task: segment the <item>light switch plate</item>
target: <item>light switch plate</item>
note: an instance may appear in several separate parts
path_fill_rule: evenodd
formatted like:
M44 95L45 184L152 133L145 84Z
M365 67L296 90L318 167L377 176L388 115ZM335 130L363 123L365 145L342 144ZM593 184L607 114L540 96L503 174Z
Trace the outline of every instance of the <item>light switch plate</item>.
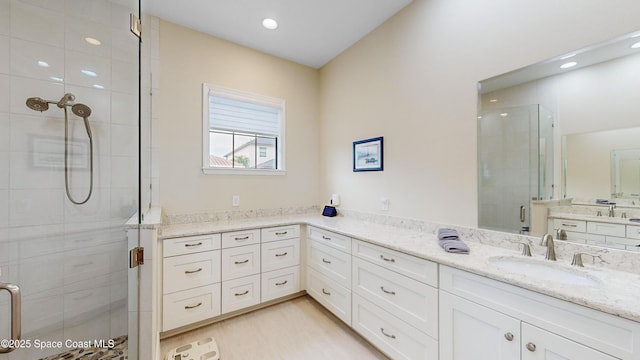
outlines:
M384 197L381 197L380 200L380 209L383 211L388 211L389 209L389 199Z
M237 207L240 206L240 196L238 195L233 195L232 200L232 205L233 207Z

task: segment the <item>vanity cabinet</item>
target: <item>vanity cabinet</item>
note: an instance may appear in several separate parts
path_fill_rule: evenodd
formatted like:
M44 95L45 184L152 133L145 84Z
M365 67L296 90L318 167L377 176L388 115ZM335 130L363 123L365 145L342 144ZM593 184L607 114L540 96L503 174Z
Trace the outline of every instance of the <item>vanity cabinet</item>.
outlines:
M262 260L262 272L261 276L262 290L261 301L264 302L295 293L300 291L299 269L300 259L300 225L291 225L269 228L265 228L261 229L261 233L262 241L261 246Z
M351 325L351 304L352 300L351 285L351 239L341 235L311 227L308 227L307 257L307 293L346 324Z
M244 309L296 293L300 291L299 271L300 263L300 224L257 229L253 229L197 236L188 236L163 240L162 287L162 331L166 332L199 322L213 319L221 315Z
M363 336L394 359L438 359L438 298L437 281L438 265L432 262L361 241L353 240L352 273L353 302L352 307L352 327Z
M440 359L472 360L479 359L557 359L561 358L587 360L640 359L640 324L483 277L447 267L440 266L440 324L439 333Z
M261 299L261 285L260 278L261 266L260 229L252 229L250 230L222 233L222 256L221 313L227 313L251 306L259 304Z
M163 307L163 332L219 315L221 311L220 287L221 277L220 265L221 261L221 237L219 233L209 235L185 237L165 240L163 244Z
M555 230L564 230L567 235L567 240L575 242L600 245L633 251L640 251L640 226L585 220L574 220L555 218L549 220L549 232L555 234Z

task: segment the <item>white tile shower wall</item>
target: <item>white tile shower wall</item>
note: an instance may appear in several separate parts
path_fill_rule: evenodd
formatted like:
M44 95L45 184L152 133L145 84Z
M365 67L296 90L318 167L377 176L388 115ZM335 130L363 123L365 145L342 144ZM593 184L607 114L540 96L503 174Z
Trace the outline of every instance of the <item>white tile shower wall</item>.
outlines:
M117 2L106 0L0 0L0 168L9 170L0 172L0 281L19 284L23 291L23 338L50 340L107 338L126 334L128 325L127 296L127 244L123 225L137 209L137 86L137 39L129 32L129 9ZM95 165L94 192L87 205L77 206L69 203L64 192L63 150L64 138L64 112L53 104L48 111L40 113L25 107L26 98L33 97L57 100L66 92L76 94L76 101L93 108L89 120L95 140ZM75 198L83 198L88 190L88 143L81 118L70 115L71 139L80 151L72 156L71 190ZM36 351L32 349L13 352L7 359L40 358L62 350ZM6 297L0 297L0 312L3 319L7 306ZM101 46L87 44L85 36L101 40ZM0 336L7 337L8 328L2 321ZM116 139L112 134L112 126L116 127ZM131 0L131 7L137 7L137 1Z

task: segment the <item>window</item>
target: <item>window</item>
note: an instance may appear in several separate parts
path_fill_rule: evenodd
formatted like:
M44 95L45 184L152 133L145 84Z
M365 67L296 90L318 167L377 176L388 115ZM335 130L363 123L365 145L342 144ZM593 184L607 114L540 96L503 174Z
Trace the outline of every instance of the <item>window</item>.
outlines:
M285 101L260 95L248 93L207 84L203 84L203 170L205 174L280 174L284 172L284 117Z

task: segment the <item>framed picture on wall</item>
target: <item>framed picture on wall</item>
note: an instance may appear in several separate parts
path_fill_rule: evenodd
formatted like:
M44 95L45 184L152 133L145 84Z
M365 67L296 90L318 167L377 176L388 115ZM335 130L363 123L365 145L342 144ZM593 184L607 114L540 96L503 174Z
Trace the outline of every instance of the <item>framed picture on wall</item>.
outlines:
M374 138L363 140L353 142L353 172L366 171L383 171L383 136Z

